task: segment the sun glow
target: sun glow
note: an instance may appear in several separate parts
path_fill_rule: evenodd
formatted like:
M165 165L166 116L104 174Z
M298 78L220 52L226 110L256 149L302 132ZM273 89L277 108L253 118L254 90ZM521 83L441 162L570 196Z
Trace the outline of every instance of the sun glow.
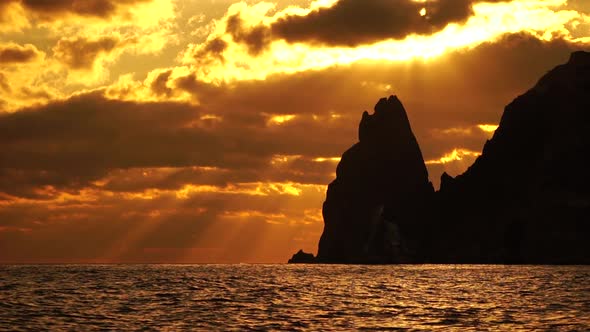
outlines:
M316 162L338 162L342 159L339 157L329 157L327 158L321 157L317 158L314 158L313 161Z
M498 127L498 125L485 124L481 124L477 126L479 127L478 128L485 132L489 133L493 133Z
M293 11L280 12L273 16L268 16L274 6L249 6L244 3L235 4L229 9L225 20L218 22L216 33L212 34L209 39L219 38L227 42L227 48L224 52L224 60L213 63L204 71L197 66L193 68L199 73L198 77L205 82L222 82L257 79L264 79L270 75L278 73L291 73L321 69L336 65L345 65L361 61L404 61L415 58L426 59L439 56L453 50L473 48L485 42L493 41L508 33L526 32L546 41L559 36L569 40L575 40L568 29L572 26L590 19L575 11L559 9L567 0L529 0L494 3L478 3L473 6L474 15L463 24L450 24L443 30L429 36L411 35L402 40L386 40L372 44L355 47L333 47L310 45L299 43L290 44L282 40L274 40L262 54L250 55L246 46L235 42L225 32L226 18L239 13L249 28L262 24L268 24ZM187 64L195 61L188 52L183 59ZM426 8L419 12L426 14Z
M302 155L274 155L271 159L271 165L282 165L290 163L294 161L303 157Z
M250 219L262 219L266 222L272 224L279 224L287 222L288 218L285 214L281 213L266 213L254 210L245 210L243 211L227 211L220 215L220 219L241 220L246 221Z
M474 158L479 156L481 153L464 149L453 149L453 151L444 155L440 158L426 161L425 164L445 164L462 160L466 157L470 157Z
M279 115L271 116L268 121L268 124L275 125L281 125L294 119L297 116L289 114L287 115Z

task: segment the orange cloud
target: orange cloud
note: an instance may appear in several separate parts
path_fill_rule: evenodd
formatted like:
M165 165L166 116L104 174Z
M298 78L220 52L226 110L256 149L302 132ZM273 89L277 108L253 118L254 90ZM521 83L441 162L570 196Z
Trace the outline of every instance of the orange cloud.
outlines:
M23 8L19 4L18 0L5 0L0 2L0 32L5 32L19 31L22 29L31 26L27 19Z
M492 133L498 128L498 125L486 124L481 124L477 126L479 129L485 132Z
M27 44L23 46L12 43L7 44L0 44L0 64L9 64L26 63L38 60L44 56L44 53L38 50L35 46L31 44Z
M92 69L96 60L100 56L111 52L120 45L121 41L115 37L104 37L94 40L90 40L78 37L73 39L60 39L57 44L53 49L54 55L57 59L68 65L72 69Z
M268 124L273 125L281 125L287 122L291 121L296 118L296 115L290 114L286 114L288 115L274 115L270 116L267 122Z
M7 78L5 74L1 72L0 73L0 90L1 90L6 93L10 93L12 90Z
M465 0L447 7L447 2L430 3L430 14L423 17L418 13L424 4L412 1L383 2L379 0L364 2L342 0L323 7L316 5L315 9L288 8L282 11L271 11L275 7L267 2L249 6L244 3L233 4L222 19L217 21L215 29L204 43L189 46L183 56L185 64L208 63L206 70L194 68L201 80L209 82L224 82L240 80L263 79L277 73L294 73L325 68L337 65L347 65L361 61L407 61L415 58L430 59L455 50L470 49L487 42L497 41L507 34L525 32L547 41L559 38L575 41L585 40L573 36L579 24L587 21L589 16L574 10L567 10L566 0L549 0L475 2ZM208 57L206 52L215 42L223 45Z
M54 0L50 1L40 0L12 0L18 2L27 10L33 11L41 18L47 20L53 19L65 14L72 14L82 16L87 16L103 18L107 18L113 15L125 7L134 5L138 3L152 1L150 0L64 0Z
M482 154L481 153L458 148L452 151L437 159L429 160L425 161L426 165L433 164L445 164L457 161L461 161L466 157L476 157Z

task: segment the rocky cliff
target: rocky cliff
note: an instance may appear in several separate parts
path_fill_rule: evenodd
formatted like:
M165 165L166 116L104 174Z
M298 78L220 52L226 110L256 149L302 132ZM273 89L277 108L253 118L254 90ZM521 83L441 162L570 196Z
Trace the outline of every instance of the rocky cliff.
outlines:
M472 263L590 263L590 181L590 172L586 162L590 153L590 53L574 52L567 64L558 66L543 77L537 85L507 106L497 130L484 147L482 154L465 173L453 178L445 173L441 178L441 190L435 193L432 189L420 150L401 102L394 96L379 101L372 116L364 111L359 127L359 142L344 153L337 169L337 177L329 186L323 208L325 228L320 240L317 257L310 261L333 263L395 263L399 262Z
M590 155L590 53L574 52L566 64L558 66L542 77L532 89L517 98L506 107L498 128L491 139L485 144L482 154L468 170L454 179L445 174L441 180L441 188L437 195L439 206L438 212L452 236L446 245L439 243L442 247L436 260L448 260L452 257L459 261L480 262L565 263L590 262L590 217L590 172L586 161Z

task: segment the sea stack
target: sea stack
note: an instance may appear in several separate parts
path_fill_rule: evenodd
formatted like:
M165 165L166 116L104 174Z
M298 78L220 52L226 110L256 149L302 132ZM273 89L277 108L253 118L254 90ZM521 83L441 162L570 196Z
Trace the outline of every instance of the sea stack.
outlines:
M392 96L387 99L383 98L376 104L373 115L365 111L360 122L358 131L359 141L344 153L336 170L337 177L328 187L326 200L323 205L323 213L325 228L320 240L317 258L318 262L343 263L397 262L404 260L405 251L400 233L413 217L417 208L433 191L419 146L413 133L404 107L396 96Z

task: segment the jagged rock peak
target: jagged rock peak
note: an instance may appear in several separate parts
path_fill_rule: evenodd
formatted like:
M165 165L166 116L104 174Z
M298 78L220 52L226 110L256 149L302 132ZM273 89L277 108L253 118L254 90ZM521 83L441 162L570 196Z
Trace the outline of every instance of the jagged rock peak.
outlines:
M532 92L542 95L551 90L560 91L574 91L571 89L578 89L589 86L587 71L590 66L590 52L580 51L571 53L569 61L562 65L557 66L542 77L531 91Z
M570 58L568 62L568 64L576 66L586 66L590 65L590 52L581 51L578 51L571 53Z
M455 178L454 178L447 173L445 172L441 175L440 190L442 192L448 190L453 184L455 180Z
M364 110L359 127L359 142L376 143L384 139L389 137L396 132L403 135L411 132L410 124L405 110L400 100L394 94L387 98L381 98L374 108L374 113L370 114Z
M375 110L375 114L380 114L389 111L394 111L398 112L403 111L405 114L405 111L401 102L396 95L392 95L388 98L381 98L375 106L374 109Z

